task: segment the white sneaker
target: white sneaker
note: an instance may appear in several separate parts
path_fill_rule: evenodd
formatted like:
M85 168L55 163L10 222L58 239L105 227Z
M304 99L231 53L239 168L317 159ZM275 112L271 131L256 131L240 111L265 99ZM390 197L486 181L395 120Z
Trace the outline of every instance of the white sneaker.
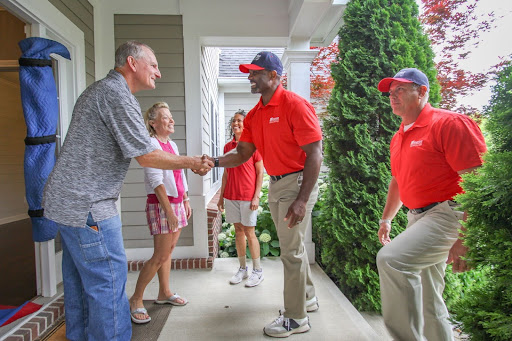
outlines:
M319 308L318 298L316 296L306 301L305 306L306 304L306 310L308 313L317 311ZM282 309L280 309L279 312L280 315L284 315L285 311L284 308Z
M310 330L309 318L307 316L302 319L295 319L287 318L281 315L275 320L269 324L264 327L264 333L269 336L273 337L284 338L296 333L302 333L306 332Z
M244 268L240 267L235 275L231 278L230 283L233 284L238 284L244 279L248 278L248 270L247 266Z
M262 282L264 278L262 269L258 270L253 269L252 273L245 285L247 287L253 287L258 285Z
M306 300L306 304L305 302L307 312L314 312L318 310L319 308L318 298L315 296L309 300Z

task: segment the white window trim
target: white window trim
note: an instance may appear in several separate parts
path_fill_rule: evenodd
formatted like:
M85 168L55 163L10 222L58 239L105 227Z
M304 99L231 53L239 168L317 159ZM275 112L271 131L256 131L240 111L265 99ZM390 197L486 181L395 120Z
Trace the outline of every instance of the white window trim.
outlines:
M59 81L61 85L59 90L62 140L64 139L71 118L73 106L80 93L85 89L86 80L85 69L85 45L83 32L77 27L47 0L0 0L0 5L4 7L27 23L29 28L28 37L40 37L55 40L67 47L71 55L71 62L59 56L55 56L59 63ZM55 253L54 239L47 242L35 243L37 287L37 294L46 297L54 296L57 292L57 284L62 281L62 272L61 268L62 252Z

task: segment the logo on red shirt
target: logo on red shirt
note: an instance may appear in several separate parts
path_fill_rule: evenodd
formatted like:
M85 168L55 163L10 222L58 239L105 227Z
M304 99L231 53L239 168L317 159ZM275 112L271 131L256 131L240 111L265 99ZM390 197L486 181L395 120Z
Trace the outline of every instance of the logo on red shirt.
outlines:
M411 140L410 147L417 147L422 145L423 140L416 141L413 140L412 142Z
M271 117L269 121L269 124L276 123L280 122L279 121L279 117Z

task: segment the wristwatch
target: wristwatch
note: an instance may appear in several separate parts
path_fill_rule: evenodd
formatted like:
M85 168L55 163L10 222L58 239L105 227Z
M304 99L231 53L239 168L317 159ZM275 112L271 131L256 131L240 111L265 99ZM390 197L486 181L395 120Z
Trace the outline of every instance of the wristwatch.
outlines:
M380 219L379 221L379 225L383 224L381 223L391 224L391 220L389 219Z
M214 158L214 167L219 167L219 158Z

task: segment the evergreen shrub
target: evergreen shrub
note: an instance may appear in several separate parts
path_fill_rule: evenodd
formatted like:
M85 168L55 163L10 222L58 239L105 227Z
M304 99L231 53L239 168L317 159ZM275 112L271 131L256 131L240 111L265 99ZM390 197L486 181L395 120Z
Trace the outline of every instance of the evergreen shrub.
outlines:
M379 281L375 258L381 246L377 237L378 224L386 199L387 188L390 180L389 153L389 144L394 133L400 125L400 118L393 114L389 104L389 98L377 90L377 84L382 78L392 76L402 68L416 67L426 73L431 84L430 103L437 104L440 98L433 55L428 39L422 31L418 18L418 7L414 0L353 0L348 3L344 13L344 24L339 33L339 56L336 64L332 65L332 74L335 84L328 107L329 116L323 122L325 138L324 143L325 161L329 168L329 173L326 179L327 187L319 202L324 207L316 218L315 241L320 250L317 260L358 310L380 311ZM406 225L406 215L402 209L392 222L392 237L396 236Z
M265 173L261 191L260 205L258 212L257 224L255 228L255 233L258 238L260 245L260 251L261 257L268 256L273 256L278 257L280 254L280 248L276 229L272 219L268 205L268 191L269 177ZM222 230L219 234L219 257L223 258L228 257L237 257L237 254L235 242L235 230L234 225L226 222L223 213L223 221ZM252 258L248 245L246 248L246 255L248 258Z
M467 258L477 270L488 274L487 280L480 284L471 286L469 291L453 307L454 319L461 322L461 329L471 335L471 340L512 340L512 215L512 179L511 175L512 165L512 65L508 65L498 75L491 100L485 111L488 121L486 127L489 138L489 150L485 157L485 164L478 169L478 173L463 176L463 187L466 193L458 196L457 200L468 213L468 220L466 224L465 243L469 248Z

